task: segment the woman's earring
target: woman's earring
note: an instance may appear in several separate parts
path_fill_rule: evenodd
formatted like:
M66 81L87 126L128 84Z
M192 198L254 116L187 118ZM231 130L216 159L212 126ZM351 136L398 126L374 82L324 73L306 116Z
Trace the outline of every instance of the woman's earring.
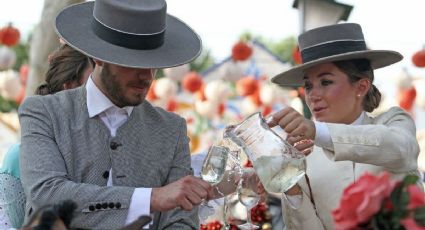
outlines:
M361 94L358 94L357 97L361 97Z

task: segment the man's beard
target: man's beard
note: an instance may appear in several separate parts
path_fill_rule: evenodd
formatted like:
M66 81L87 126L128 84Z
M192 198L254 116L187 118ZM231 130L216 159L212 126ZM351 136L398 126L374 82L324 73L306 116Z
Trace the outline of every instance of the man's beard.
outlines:
M121 108L127 106L135 106L139 105L144 102L146 95L140 94L133 98L128 97L125 93L125 89L120 85L120 81L118 80L118 76L111 73L109 65L105 64L101 72L101 81L104 86L108 98L117 106ZM151 81L145 80L142 84L149 88L150 82Z

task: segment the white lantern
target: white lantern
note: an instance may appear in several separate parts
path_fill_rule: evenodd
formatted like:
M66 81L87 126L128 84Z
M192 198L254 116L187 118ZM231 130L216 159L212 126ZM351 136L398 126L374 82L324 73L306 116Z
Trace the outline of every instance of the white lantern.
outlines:
M165 77L164 77L157 80L154 86L155 87L154 90L156 96L161 99L167 99L175 95L176 95L178 88L177 84L175 81Z
M16 58L17 60L16 54L14 50L6 46L1 46L0 49L0 70L3 70L11 68L16 62Z
M166 77L171 79L179 83L190 70L190 65L188 64L184 64L186 65L176 66L178 67L167 68L163 70Z
M209 119L212 119L218 112L218 104L212 101L206 100L205 101L197 100L195 103L195 109L200 115Z
M230 94L231 89L227 83L221 80L215 80L210 82L205 86L204 93L207 100L216 102L220 103L226 101L226 100Z
M220 74L224 77L222 78L231 82L235 82L244 77L244 68L242 62L238 62L230 61L223 66L221 72L220 70Z
M261 88L260 89L260 99L262 103L266 105L270 105L274 103L276 99L276 90L274 86L268 83L266 84L262 84Z
M0 73L0 93L2 97L8 100L16 101L16 99L20 96L22 85L19 76L18 72L11 70L7 70L9 71L4 71Z

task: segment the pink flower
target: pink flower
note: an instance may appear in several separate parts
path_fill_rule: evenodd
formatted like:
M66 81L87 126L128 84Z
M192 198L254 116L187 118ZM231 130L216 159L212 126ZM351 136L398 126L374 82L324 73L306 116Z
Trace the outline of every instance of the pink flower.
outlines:
M342 230L355 229L360 224L368 222L371 217L378 212L384 199L390 196L391 192L395 186L395 182L390 180L390 174L386 172L382 172L377 176L367 173L363 175L355 182L351 184L344 190L340 205L337 209L333 210L332 214L335 222L335 230Z
M410 210L417 209L415 208L421 207L425 205L425 197L423 193L419 188L418 186L414 185L409 185L407 188L407 190L409 194L410 197L408 206L406 207Z
M414 219L410 217L405 219L404 219L399 222L406 228L404 229L413 230L425 230L425 227L417 225Z

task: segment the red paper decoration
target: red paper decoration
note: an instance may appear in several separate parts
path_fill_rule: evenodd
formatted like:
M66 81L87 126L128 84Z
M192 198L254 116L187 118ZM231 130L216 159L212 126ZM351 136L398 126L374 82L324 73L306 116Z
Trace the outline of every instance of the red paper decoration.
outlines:
M156 81L153 81L148 91L146 98L149 101L153 101L157 99L158 99L158 97L155 93L154 89L155 87Z
M232 56L233 60L238 61L243 61L248 59L252 54L252 48L244 42L240 41L234 45L232 49Z
M19 41L20 37L20 33L19 30L14 27L10 24L9 25L0 29L0 43L5 45L8 46L12 46L16 45Z
M247 96L253 94L257 91L258 91L259 85L257 80L253 77L249 76L250 77L245 77L237 81L236 86L236 90L239 95L243 96Z
M412 57L412 61L415 66L420 67L425 67L425 48L415 53Z
M182 81L182 87L186 90L192 93L193 93L199 90L201 87L203 83L203 81L200 75L196 72L193 72L193 71L187 74L186 74Z
M399 93L399 106L407 111L411 111L414 102L416 97L416 91L414 87L408 89L402 90Z
M299 50L299 47L297 46L293 49L292 53L292 57L295 64L297 64L297 65L302 63L302 59L301 54Z
M176 110L178 106L178 104L174 99L170 98L167 103L166 108L167 111L171 112L176 111Z

